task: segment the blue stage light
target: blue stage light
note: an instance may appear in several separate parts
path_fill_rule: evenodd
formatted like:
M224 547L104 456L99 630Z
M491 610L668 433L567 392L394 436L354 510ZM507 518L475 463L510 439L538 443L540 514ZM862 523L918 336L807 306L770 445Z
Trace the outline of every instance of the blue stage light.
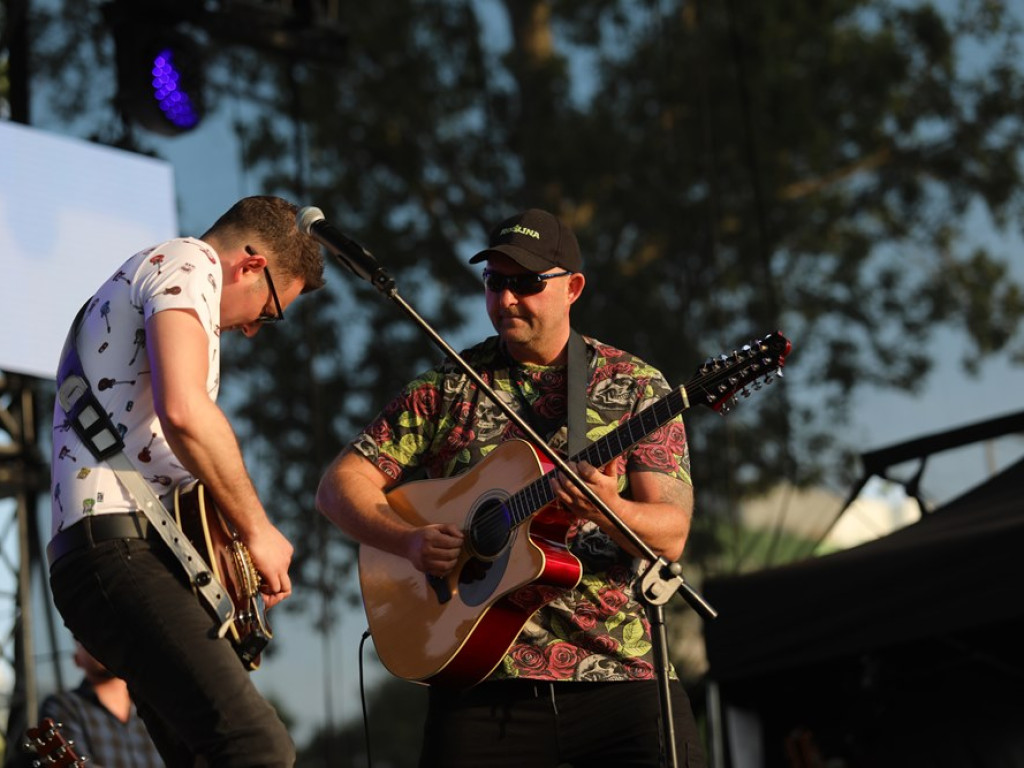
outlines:
M170 136L178 135L196 128L204 117L204 47L192 35L181 29L128 17L111 22L115 40L118 78L117 105L126 119L148 130Z
M194 128L200 122L200 114L194 101L183 85L181 71L176 67L174 50L170 48L162 48L154 58L152 72L152 81L153 95L160 110L170 123L184 131Z

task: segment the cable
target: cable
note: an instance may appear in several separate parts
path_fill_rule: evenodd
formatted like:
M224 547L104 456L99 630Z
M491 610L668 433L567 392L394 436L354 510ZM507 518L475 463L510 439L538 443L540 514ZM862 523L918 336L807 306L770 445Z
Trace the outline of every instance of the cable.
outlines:
M371 742L368 721L368 717L366 704L364 678L363 647L367 639L372 635L368 628L362 635L359 647L359 683L364 731L364 738L367 762L367 768L372 768Z

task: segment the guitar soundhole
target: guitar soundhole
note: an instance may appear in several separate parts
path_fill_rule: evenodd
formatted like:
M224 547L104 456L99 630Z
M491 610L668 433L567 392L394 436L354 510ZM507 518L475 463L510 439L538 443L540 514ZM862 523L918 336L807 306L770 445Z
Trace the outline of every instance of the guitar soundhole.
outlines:
M467 548L471 557L464 562L458 576L458 593L463 603L470 606L480 605L489 600L501 581L507 567L513 530L509 511L505 504L506 497L502 495L482 500L475 509L468 523Z
M508 544L510 531L510 513L501 499L492 499L481 504L475 511L469 525L469 549L478 558L485 561L495 559Z

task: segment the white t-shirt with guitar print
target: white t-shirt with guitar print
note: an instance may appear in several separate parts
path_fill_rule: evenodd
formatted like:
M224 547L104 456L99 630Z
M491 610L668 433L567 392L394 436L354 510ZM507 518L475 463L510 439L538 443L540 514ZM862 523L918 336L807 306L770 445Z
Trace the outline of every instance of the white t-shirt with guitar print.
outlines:
M177 238L133 255L100 288L89 301L78 332L78 351L86 374L97 397L121 433L128 457L159 496L167 493L190 476L170 450L154 410L151 385L151 371L146 346L145 320L158 312L170 309L194 310L208 336L209 372L206 386L212 400L218 396L220 360L220 305L222 273L219 257L212 247L196 238ZM57 401L54 412L51 497L52 505L52 535L70 526L85 516L138 510L138 506L106 464L97 462L68 425L66 414Z

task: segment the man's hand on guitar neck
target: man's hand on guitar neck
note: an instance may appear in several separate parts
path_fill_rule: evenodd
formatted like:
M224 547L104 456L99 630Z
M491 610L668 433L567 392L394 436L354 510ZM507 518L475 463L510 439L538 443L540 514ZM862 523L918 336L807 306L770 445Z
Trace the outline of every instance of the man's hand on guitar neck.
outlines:
M689 530L693 507L693 495L692 486L673 477L655 472L633 472L629 474L631 500L618 494L618 480L609 473L614 472L614 461L600 469L582 461L568 464L620 520L624 523L657 554L676 561L681 555ZM573 514L596 523L623 548L635 555L641 555L626 536L592 504L570 479L555 471L551 476L551 488L554 496Z
M602 469L593 466L584 460L577 463L568 461L568 465L613 512L620 497L618 491L618 481L615 475L615 461L611 462ZM605 522L603 513L597 509L571 479L564 477L561 472L552 472L551 477L551 487L553 495L569 511L578 517L593 520L600 523Z

